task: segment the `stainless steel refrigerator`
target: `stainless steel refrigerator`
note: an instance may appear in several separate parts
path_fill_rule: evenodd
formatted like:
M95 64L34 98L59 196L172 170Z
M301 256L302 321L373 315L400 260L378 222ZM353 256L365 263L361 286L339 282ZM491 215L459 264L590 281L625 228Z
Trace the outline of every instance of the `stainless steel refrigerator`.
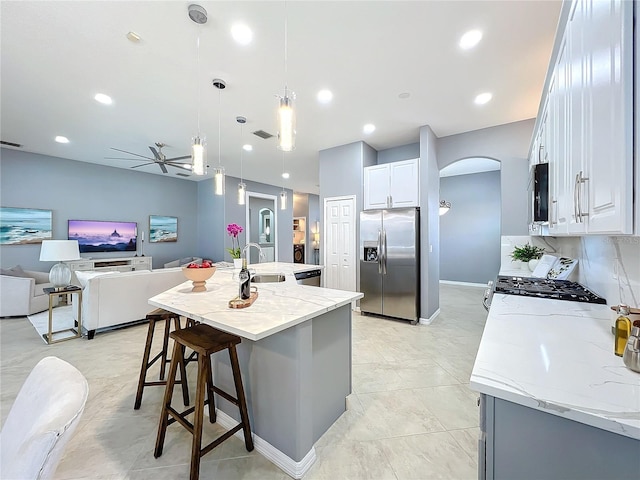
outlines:
M386 316L409 320L416 324L419 319L420 308L419 208L362 211L360 215L360 291L365 295L360 301L361 312Z

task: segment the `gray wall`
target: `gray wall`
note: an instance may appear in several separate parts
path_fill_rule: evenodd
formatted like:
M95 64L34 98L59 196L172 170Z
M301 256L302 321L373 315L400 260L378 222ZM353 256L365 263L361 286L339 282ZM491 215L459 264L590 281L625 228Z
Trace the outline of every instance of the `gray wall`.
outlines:
M439 217L440 223L440 279L445 280L485 284L497 276L500 266L500 244L501 240L500 227L500 170L473 174L461 175L440 178L440 198L452 202L452 207L447 214Z
M485 157L501 161L501 194L503 199L501 213L501 229L502 235L528 235L529 202L526 194L529 180L528 167L528 152L533 130L535 119L530 119L508 124L441 138L437 142L437 150L438 162L440 169L460 159L476 157Z
M412 159L420 157L420 142L417 143L409 144L384 150L377 151L377 164L393 163L394 162Z
M34 208L52 210L54 239L67 239L67 220L72 219L134 221L138 223L138 230L144 230L148 239L149 215L165 215L178 217L178 241L174 243L144 243L145 256L153 256L153 268L161 268L164 263L183 257L199 255L198 224L195 207L198 199L198 184L166 175L151 175L132 170L115 168L7 149L0 149L0 205L8 207ZM0 264L4 269L19 264L27 270L48 271L53 263L39 261L40 245L0 245ZM91 258L113 258L123 254L103 253L92 253Z

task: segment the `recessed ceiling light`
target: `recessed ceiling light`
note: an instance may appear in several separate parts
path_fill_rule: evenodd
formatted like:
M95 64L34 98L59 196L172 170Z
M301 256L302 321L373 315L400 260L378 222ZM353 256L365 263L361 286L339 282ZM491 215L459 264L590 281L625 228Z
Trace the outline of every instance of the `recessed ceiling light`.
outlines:
M246 144L242 147L245 151L249 151L248 152L253 150L253 148L251 144Z
M282 174L282 178L287 179L289 179L290 178L290 174L287 172L283 172Z
M126 34L126 38L132 42L134 43L138 43L141 41L141 37L136 33L131 31Z
M236 42L242 45L246 45L251 43L253 37L253 33L251 29L246 25L241 23L237 23L232 26L231 31L232 36Z
M332 101L333 95L331 91L327 89L322 89L324 90L320 90L317 94L317 100L321 103L326 104Z
M113 104L112 103L112 98L105 94L99 93L95 95L94 99L100 103L107 105Z
M488 92L487 92L479 94L475 97L474 102L474 103L478 105L482 105L488 103L492 98L492 94Z
M459 47L465 50L470 49L476 46L482 38L482 32L479 30L470 30L463 35L459 42Z
M67 137L61 136L56 136L55 139L56 142L65 144L68 143L69 143L69 139Z
M365 134L369 134L375 131L376 128L375 125L371 124L367 124L363 126L363 131Z
M401 99L406 99L410 97L410 93L408 92L404 92L402 93L401 93L397 96Z

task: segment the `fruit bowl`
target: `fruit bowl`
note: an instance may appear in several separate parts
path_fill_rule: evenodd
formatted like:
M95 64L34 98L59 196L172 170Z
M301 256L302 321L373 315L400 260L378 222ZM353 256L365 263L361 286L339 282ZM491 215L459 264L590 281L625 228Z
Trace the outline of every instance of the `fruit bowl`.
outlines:
M205 285L207 280L212 277L216 270L216 267L212 265L208 267L183 267L183 272L185 276L188 280L191 280L193 285L192 292L199 292L206 291Z

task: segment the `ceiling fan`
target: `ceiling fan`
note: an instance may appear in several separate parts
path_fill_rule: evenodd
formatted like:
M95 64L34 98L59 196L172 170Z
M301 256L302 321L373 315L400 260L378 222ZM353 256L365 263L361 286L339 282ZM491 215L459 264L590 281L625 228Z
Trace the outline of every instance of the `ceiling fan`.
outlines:
M137 168L155 163L159 166L163 173L168 173L167 166L178 168L182 170L191 170L191 164L179 162L177 160L190 159L190 155L169 158L168 159L161 149L167 145L156 141L155 146L149 146L149 148L153 154L153 157L149 157L135 153L111 147L109 147L113 150L121 152L146 159L151 161L130 167L131 168ZM135 160L130 158L112 157L104 157L108 159Z

